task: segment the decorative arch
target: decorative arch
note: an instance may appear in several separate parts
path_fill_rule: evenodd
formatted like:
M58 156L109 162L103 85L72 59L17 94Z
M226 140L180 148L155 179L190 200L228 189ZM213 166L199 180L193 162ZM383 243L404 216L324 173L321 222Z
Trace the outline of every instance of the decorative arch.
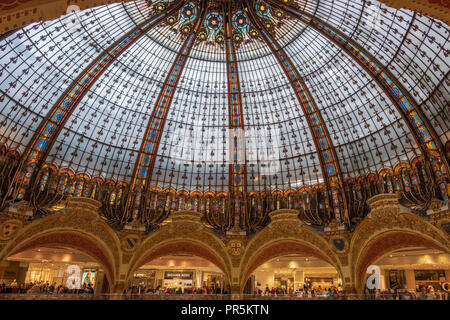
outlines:
M394 214L385 212L383 216L376 214L375 217L365 219L357 228L351 239L350 250L351 271L357 291L362 292L364 288L364 277L366 269L369 265L383 256L400 248L413 247L422 247L438 249L450 254L450 237L441 230L430 223L419 217L408 213L400 213Z
M66 213L57 213L39 220L31 223L22 228L2 247L0 247L0 262L13 254L39 246L52 245L62 245L72 247L82 251L98 261L105 269L106 276L111 286L113 285L118 276L120 251L120 243L118 238L112 229L105 223L96 218L97 217L80 206L78 209L66 209Z
M172 222L169 226L164 227L147 237L133 254L129 263L126 279L129 280L133 274L135 270L147 262L159 257L169 254L178 253L186 253L201 257L213 263L221 269L230 281L231 273L231 261L225 245L218 237L204 227L200 221L201 214L196 212L186 211L181 211L172 214Z
M7 253L4 258L21 252L43 246L48 246L50 247L63 245L80 251L88 255L99 263L105 270L108 281L110 285L114 284L114 279L115 279L113 266L110 260L105 254L105 247L99 244L97 240L90 235L79 232L79 231L63 229L64 230L55 230L45 233L36 235L36 236L16 246L11 253Z
M146 263L169 254L190 254L204 259L214 264L221 269L229 280L230 272L229 268L227 266L227 262L223 259L210 247L202 241L191 239L184 239L180 238L178 239L173 239L153 246L144 252L142 252L142 256L134 256L134 260L130 266L127 275L127 279L131 278L137 269Z
M241 275L240 282L240 287L242 291L247 280L250 275L257 267L265 262L277 257L284 255L296 253L307 253L324 260L332 265L342 277L342 267L337 255L332 249L326 239L318 234L300 225L300 222L297 217L298 211L289 209L273 211L270 215L272 222L269 226L261 231L250 241L246 247L241 260L239 274Z
M292 239L286 238L284 239L280 239L267 243L259 250L252 255L248 257L248 264L243 266L241 269L241 274L242 276L240 286L243 288L251 273L264 263L278 257L298 253L306 253L321 259L335 267L343 279L342 273L339 265L335 264L338 263L324 254L321 249L319 249L307 242L300 239Z

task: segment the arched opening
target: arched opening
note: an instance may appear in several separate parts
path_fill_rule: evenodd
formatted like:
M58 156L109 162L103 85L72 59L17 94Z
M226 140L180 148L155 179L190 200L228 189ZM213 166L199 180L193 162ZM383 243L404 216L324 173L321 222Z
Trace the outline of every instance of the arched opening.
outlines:
M311 298L325 297L327 293L338 295L343 287L341 272L333 261L326 255L316 248L306 243L290 240L284 240L267 245L259 250L251 257L247 268L243 275L242 290L245 295L252 295L274 297L280 298L284 297Z
M381 299L403 299L407 298L422 299L430 299L447 300L448 288L443 286L450 281L450 254L441 250L422 247L410 247L392 251L375 260L372 265L379 268L379 290L378 297ZM370 293L375 294L374 290L370 290ZM370 277L370 274L366 274L366 278Z
M186 241L176 240L161 244L140 255L131 268L128 277L127 298L133 298L152 299L152 297L163 295L167 298L175 297L179 297L183 295L197 295L198 299L210 295L227 295L231 293L231 288L228 270L224 261L218 254L204 244L193 241Z
M86 291L97 295L107 293L111 290L111 284L114 283L113 262L108 258L105 247L101 245L99 241L87 235L76 232L65 231L41 234L17 245L9 251L0 263L4 268L2 285L17 287L30 282L35 286L42 287L48 281L50 286L56 282L56 286L61 285L63 288L60 294L84 293L83 282L87 285ZM16 293L25 293L18 290L7 290ZM30 293L38 293L37 288ZM90 282L92 289L88 286Z
M303 254L292 254L280 256L265 262L256 268L251 274L244 288L244 294L248 294L260 296L283 297L313 298L328 297L328 292L337 293L342 290L342 281L337 270L331 264L320 258L305 253Z
M43 295L59 295L82 294L98 296L109 292L109 283L104 269L101 263L84 251L62 245L45 245L18 251L7 258L0 264L0 283L5 285L1 293Z
M450 260L449 249L435 241L417 233L409 232L388 232L380 235L368 242L357 262L356 269L357 290L361 293L371 294L373 298L381 292L391 292L401 293L410 298L417 298L423 286L434 292L439 291L439 283L445 283L450 281ZM439 295L433 298L440 298ZM429 288L430 284L433 289Z
M126 294L130 297L142 296L149 297L156 295L173 296L179 297L183 295L205 295L228 294L230 291L230 285L223 271L217 265L206 259L192 254L174 253L155 258L146 262L135 271Z

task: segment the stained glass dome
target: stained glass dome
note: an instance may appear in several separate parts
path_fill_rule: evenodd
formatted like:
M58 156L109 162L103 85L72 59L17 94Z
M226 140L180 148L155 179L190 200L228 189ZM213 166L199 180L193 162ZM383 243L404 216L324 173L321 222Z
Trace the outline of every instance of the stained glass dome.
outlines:
M450 137L449 87L450 51L450 27L440 21L406 10L396 10L376 1L330 0L166 1L138 1L106 5L63 16L59 19L32 24L0 39L0 143L5 151L24 159L25 181L45 165L56 171L65 170L74 176L86 176L133 188L167 190L230 195L326 188L338 219L342 221L348 213L345 197L337 194L347 181L394 170L401 164L411 165L416 159L428 159L445 173L447 161L443 146Z

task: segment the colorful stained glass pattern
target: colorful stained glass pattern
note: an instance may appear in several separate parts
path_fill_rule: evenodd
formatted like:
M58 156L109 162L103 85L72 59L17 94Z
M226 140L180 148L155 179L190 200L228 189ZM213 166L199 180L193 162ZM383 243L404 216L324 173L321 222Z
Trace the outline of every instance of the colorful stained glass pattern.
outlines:
M153 168L158 149L168 112L179 80L195 40L195 38L204 18L198 19L193 32L187 38L171 69L162 89L151 116L144 138L142 147L138 158L136 167L132 182L132 188L140 190L146 186L147 179L151 177L151 172Z
M237 65L234 45L230 35L230 31L227 29L227 34L226 47L228 63L227 62L229 103L230 115L230 127L234 133L233 146L233 161L231 175L233 192L245 192L246 174L246 169L240 158L240 154L245 148L243 145L244 137L240 136L244 131L234 129L243 129L242 103L238 75L238 69Z
M296 94L300 101L313 133L318 145L325 168L326 173L329 178L331 184L339 185L341 182L338 172L337 162L332 150L331 141L326 132L325 125L321 119L321 116L317 107L311 97L298 72L288 59L281 48L276 44L266 32L262 29L262 33L273 48L276 55L295 89Z
M184 6L183 7L180 11L179 15L179 19L182 25L186 24L191 23L197 18L198 10L197 6L194 3L190 2Z
M250 29L250 26L247 15L242 11L237 11L233 16L232 18L232 22L233 28L239 32L239 33L244 34L248 33Z
M257 0L255 6L256 12L258 15L260 17L264 19L269 19L273 18L270 6L267 5L264 1L258 0Z
M340 220L338 191L335 189L342 184L342 180L337 162L337 158L332 147L331 141L326 128L319 111L308 90L302 80L297 70L292 64L282 49L268 34L263 28L261 31L280 63L289 79L295 91L297 97L300 103L311 130L319 152L322 164L323 173L331 190L336 217L338 221Z
M87 71L80 75L73 85L68 89L66 93L55 106L51 112L49 118L42 126L31 146L27 159L27 163L38 163L46 153L54 140L55 136L59 130L64 124L77 104L80 100L102 73L122 52L159 22L165 15L161 14L137 27L124 37L116 44L99 57L97 60L88 67ZM24 184L28 183L36 166L27 166L27 171L25 175Z
M223 31L223 19L221 15L216 12L212 12L207 14L206 19L205 17L204 25L208 33L208 35L212 36L216 36L219 32Z
M363 49L341 34L330 28L316 19L310 19L292 8L286 7L286 10L300 18L306 22L310 22L311 25L326 35L345 49L345 51L358 60L373 77L379 80L394 101L400 106L401 110L415 130L417 135L430 154L434 156L439 156L438 149L429 130L422 119L417 112L412 102L399 87L392 75L383 68L379 62L374 59Z

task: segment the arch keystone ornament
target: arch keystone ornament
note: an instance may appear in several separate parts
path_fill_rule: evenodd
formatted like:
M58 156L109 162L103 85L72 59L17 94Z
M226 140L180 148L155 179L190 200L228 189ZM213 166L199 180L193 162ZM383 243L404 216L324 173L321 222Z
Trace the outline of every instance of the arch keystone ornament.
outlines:
M139 233L133 234L134 233L131 234L125 231L125 234L121 235L121 248L124 252L128 252L129 253L133 252L138 248L142 241L142 234L137 234Z
M182 210L183 211L178 211L174 212L171 214L172 222L174 225L178 225L186 223L198 224L200 226L202 225L201 220L202 214L196 211Z
M344 254L348 252L349 246L349 242L345 237L341 236L333 236L330 240L330 246L336 253L340 254Z

